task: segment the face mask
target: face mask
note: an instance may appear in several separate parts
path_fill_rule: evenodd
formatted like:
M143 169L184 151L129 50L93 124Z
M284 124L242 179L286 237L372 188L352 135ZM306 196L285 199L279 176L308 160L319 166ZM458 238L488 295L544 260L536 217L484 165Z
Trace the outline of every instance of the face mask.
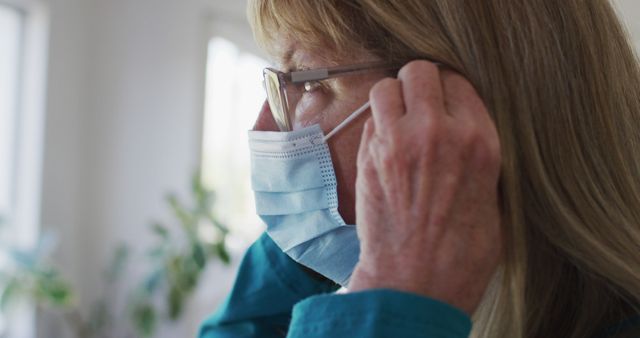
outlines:
M326 137L318 124L303 129L290 132L249 131L249 140L251 159L252 187L254 189L257 213L266 224L268 234L285 253L299 263L323 275L341 285L346 286L358 260L360 250L355 226L346 224L338 212L337 182L328 146L327 140L369 108L369 102L353 113Z

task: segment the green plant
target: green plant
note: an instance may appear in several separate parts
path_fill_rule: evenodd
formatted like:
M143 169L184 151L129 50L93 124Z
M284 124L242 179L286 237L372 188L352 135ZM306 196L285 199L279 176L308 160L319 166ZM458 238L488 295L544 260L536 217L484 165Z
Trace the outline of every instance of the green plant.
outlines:
M203 186L198 175L194 175L191 185L192 204L187 205L174 194L167 196L167 202L179 226L173 228L161 222L151 223L150 230L157 240L147 253L146 258L151 268L130 293L126 310L133 330L139 337L152 337L160 320L176 320L181 317L186 302L193 293L207 264L214 260L227 264L231 261L225 245L229 230L213 215L214 193ZM0 272L0 286L5 285L0 297L0 307L6 312L16 300L26 299L43 308L61 313L77 337L109 337L114 325L114 305L110 301L113 295L105 294L93 303L91 310L86 313L80 311L77 296L73 288L47 259L46 240L41 240L39 245L31 251L11 250L12 263L9 269ZM112 260L104 271L104 285L113 285L121 278L129 263L131 250L126 244L120 244L115 248Z
M193 292L207 263L214 258L226 264L231 260L225 246L228 229L218 221L212 211L215 198L214 193L205 189L199 179L193 179L192 184L192 194L195 204L190 208L180 201L178 197L172 194L168 196L167 200L170 207L180 224L181 234L187 245L177 247L172 239L169 227L157 222L152 225L152 229L158 241L156 245L149 250L153 268L147 277L135 291L132 314L136 328L142 336L147 337L153 334L157 321L158 316L163 316L175 321L183 312L185 301ZM160 313L154 305L154 298L158 294L164 299L164 307ZM213 238L203 239L202 232L212 234Z
M49 263L46 259L49 255L52 248L52 237L49 233L42 236L33 250L8 249L6 253L10 259L10 263L4 271L0 271L0 285L4 286L0 297L0 308L4 311L19 300L25 298L43 308L54 309L63 312L73 326L74 331L84 332L84 328L77 327L81 323L70 320L77 317L76 297L70 285L62 276L60 272Z

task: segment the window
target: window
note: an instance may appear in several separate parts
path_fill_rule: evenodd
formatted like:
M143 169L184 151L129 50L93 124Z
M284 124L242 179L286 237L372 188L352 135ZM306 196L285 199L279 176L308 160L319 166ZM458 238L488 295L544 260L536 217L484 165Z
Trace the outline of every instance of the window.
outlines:
M0 52L0 100L0 232L2 241L6 240L7 229L10 225L15 212L15 196L16 188L15 184L16 168L17 137L16 130L18 126L19 84L23 18L22 13L11 7L4 5L0 5ZM5 333L7 324L5 319L0 314L0 333ZM6 257L0 256L0 265L6 264Z
M218 197L215 203L216 213L232 232L229 244L231 249L244 250L264 229L261 221L255 214L254 200L250 180L250 160L248 146L247 131L251 129L266 96L262 87L262 69L268 65L266 61L254 55L242 51L230 41L220 38L212 38L208 48L206 97L202 157L202 177L204 185L214 190Z
M26 249L35 246L38 230L44 110L44 103L48 26L48 11L46 5L37 1L26 1L4 2L0 1L0 270L10 270L11 266L7 253L14 248ZM21 303L10 311L8 318L3 318L0 313L0 337L34 337L34 309L30 304Z
M16 150L17 146L16 141L18 103L19 76L23 18L20 12L5 5L0 5L0 49L3 53L0 53L0 224L7 224L13 216L15 189Z

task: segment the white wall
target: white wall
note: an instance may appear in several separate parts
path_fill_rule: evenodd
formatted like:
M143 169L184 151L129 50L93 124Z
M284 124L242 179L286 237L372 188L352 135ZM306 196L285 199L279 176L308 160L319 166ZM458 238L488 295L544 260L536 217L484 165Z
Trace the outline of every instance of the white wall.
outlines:
M100 273L116 242L126 240L143 249L149 242L147 226L152 219L168 216L162 196L169 191L185 193L189 177L199 164L201 122L202 118L206 44L211 20L224 18L232 22L242 22L244 18L244 1L212 0L47 0L50 6L51 30L47 112L42 207L42 221L45 229L57 229L62 244L57 259L74 283L79 286L86 303L101 290ZM191 318L182 326L166 330L165 337L190 337L204 314L212 310L231 282L232 273L223 274L220 269L213 269L208 280L213 282L200 291L189 313ZM640 46L640 3L636 0L616 0L628 21ZM46 319L40 326L40 337L63 337L59 327ZM229 34L229 24L219 24L215 27L224 27ZM217 295L208 294L207 289L217 289Z
M102 290L101 272L117 241L125 240L141 251L150 243L148 225L152 220L168 216L164 196L171 191L186 194L190 177L199 165L206 51L212 17L223 17L242 22L244 18L244 1L161 0L49 0L51 15L51 33L42 210L42 220L45 229L54 229L61 236L58 260L63 269L80 289L85 305ZM191 320L181 327L165 332L165 337L194 336L197 324L205 314L212 311L221 294L213 296L205 292L191 311ZM44 322L40 327L40 337L62 337L59 325L43 316ZM212 277L216 282L215 288L226 291L233 275L231 270L226 275Z
M78 244L82 238L80 234L82 221L79 210L84 207L81 201L80 189L84 184L83 159L82 155L84 143L83 134L85 119L82 114L87 110L87 44L89 33L86 28L87 24L88 2L72 0L52 0L48 2L50 20L50 33L46 114L43 172L42 209L41 221L43 231L55 231L60 238L62 245L58 252L60 256L57 260L64 274L68 276L74 284L78 285L82 283L80 275L85 256L78 251ZM64 337L59 331L61 326L56 322L44 322L39 327L47 326L46 331ZM40 332L39 336L44 337L44 332Z
M635 43L637 50L640 50L640 1L636 0L614 0L612 1L617 7L618 12L623 19L629 30Z

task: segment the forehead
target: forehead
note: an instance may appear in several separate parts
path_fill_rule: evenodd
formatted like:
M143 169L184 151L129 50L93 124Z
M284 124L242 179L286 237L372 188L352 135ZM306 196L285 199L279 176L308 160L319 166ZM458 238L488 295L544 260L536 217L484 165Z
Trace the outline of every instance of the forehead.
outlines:
M272 63L281 68L294 68L304 63L309 63L311 62L316 63L325 59L325 57L316 52L317 53L312 52L310 48L306 47L296 39L290 36L282 34L275 37L272 42L271 55Z
M295 59L299 58L300 54L304 53L303 49L300 43L296 40L287 36L283 35L278 35L272 42L271 57L274 64L283 66L287 66L296 61Z
M271 60L274 65L283 69L308 68L333 66L348 63L355 63L359 60L371 60L371 55L367 52L363 50L353 50L339 53L328 47L320 44L312 46L312 43L304 43L298 39L290 35L284 34L278 34L272 38L270 52ZM348 53L349 57L345 57Z

